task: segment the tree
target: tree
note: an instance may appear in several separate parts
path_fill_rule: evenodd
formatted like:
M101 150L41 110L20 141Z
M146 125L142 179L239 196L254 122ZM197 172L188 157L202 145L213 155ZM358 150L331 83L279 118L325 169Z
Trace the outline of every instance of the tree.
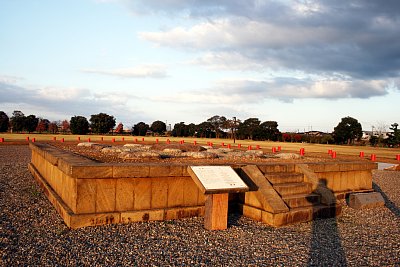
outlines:
M377 121L379 122L376 122L376 127L372 126L376 129L378 136L377 145L378 143L378 145L384 141L384 134L386 133L388 126L385 122L381 121Z
M334 128L334 133L333 131L334 138L337 144L345 144L345 143L349 144L353 143L355 139L360 139L362 136L362 127L358 120L348 116L349 117L342 118L338 125Z
M39 119L36 129L37 132L41 133L47 131L48 131L49 124L50 124L49 120L45 119Z
M187 125L187 134L189 135L186 135L192 137L195 136L197 130L197 126L193 123L189 123L191 124Z
M225 127L227 119L225 118L227 117L215 115L207 120L211 125L214 131L217 139L218 138L220 137L220 133L223 127Z
M132 129L132 134L138 136L145 136L150 127L149 126L149 125L143 122L138 122L140 123L135 124Z
M394 132L388 133L389 136L387 140L387 144L391 147L399 146L400 144L400 129L398 129L398 123L393 123L389 129L393 131Z
M89 124L86 118L82 116L73 116L75 117L71 117L70 124L70 129L72 134L80 134L84 135L88 133L89 131Z
M58 131L58 126L56 122L54 120L53 122L49 123L48 127L48 131L53 134L57 133Z
M120 122L115 130L115 133L120 134L124 133L123 132L123 124Z
M294 134L293 137L293 138L295 141L296 142L301 142L302 138L303 139L302 135L298 134Z
M150 128L150 130L157 134L162 135L165 133L166 129L166 124L163 122L158 120L153 122Z
M9 124L9 118L5 112L1 111L0 112L0 132L7 132Z
M236 139L236 134L238 126L240 122L241 121L235 118L237 117L233 117L233 119L230 119L226 120L225 124L224 124L223 128L229 130L230 134L230 139L231 137L234 141L235 144Z
M283 142L292 141L292 134L287 133L283 133L282 136L282 140Z
M62 128L63 133L65 133L70 130L70 124L67 120L63 120L65 121L62 121L61 126L61 130Z
M369 142L371 146L375 146L377 145L379 140L378 140L379 138L377 136L373 135L371 135L369 141Z
M93 133L102 134L104 134L110 132L114 127L116 123L114 117L104 113L98 113L100 114L91 115L90 122L91 129Z
M210 138L215 137L215 132L212 131L213 126L212 126L210 122L206 121L201 123L195 128L197 128L196 132L197 132L196 136L200 138Z
M17 111L14 111L12 116L11 119L11 123L12 131L17 132L18 132L22 131L25 127L25 116L23 112L15 110Z
M26 117L24 121L24 129L30 133L35 131L37 127L39 120L35 115L30 115Z
M253 139L253 135L255 130L257 129L261 122L260 121L258 118L249 118L239 124L237 133L240 139Z
M253 139L256 140L269 140L276 141L278 140L280 136L280 132L277 127L278 127L278 123L275 121L268 121L261 123L259 126L254 129L253 135Z
M180 122L175 124L172 132L172 136L177 137L187 137L188 135L188 131L187 126L184 122Z
M328 134L325 134L321 137L320 142L322 144L332 144L334 143L334 139L332 135Z

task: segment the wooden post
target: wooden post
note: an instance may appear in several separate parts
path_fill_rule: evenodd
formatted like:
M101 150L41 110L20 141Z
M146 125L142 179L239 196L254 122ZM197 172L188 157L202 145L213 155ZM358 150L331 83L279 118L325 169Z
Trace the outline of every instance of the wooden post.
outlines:
M227 229L228 215L228 199L229 193L223 193L221 194L211 194L206 196L205 209L204 227L208 230L222 230Z

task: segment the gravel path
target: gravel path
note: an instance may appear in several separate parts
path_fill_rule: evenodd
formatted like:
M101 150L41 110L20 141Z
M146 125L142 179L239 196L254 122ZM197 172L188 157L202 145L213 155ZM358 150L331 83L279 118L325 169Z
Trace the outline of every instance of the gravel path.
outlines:
M314 221L275 229L234 214L229 217L229 228L224 231L209 232L203 229L203 218L195 218L176 221L137 223L126 225L114 225L73 230L66 228L61 219L41 191L27 169L27 165L30 160L30 152L28 146L0 146L0 266L7 266L147 266L381 266L400 266L400 172L375 171L374 176L375 190L382 192L388 207L359 211L345 207L340 218Z

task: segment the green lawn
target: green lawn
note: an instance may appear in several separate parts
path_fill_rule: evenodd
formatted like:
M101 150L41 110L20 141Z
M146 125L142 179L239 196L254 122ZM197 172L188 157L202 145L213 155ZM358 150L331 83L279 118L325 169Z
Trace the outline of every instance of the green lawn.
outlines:
M304 148L306 153L327 153L329 149L336 151L337 155L343 155L358 156L361 150L365 153L365 157L369 157L372 153L377 155L377 160L382 159L396 160L396 155L400 154L400 148L378 148L366 146L345 146L321 144L293 143L285 142L256 141L248 140L236 140L236 144L234 144L232 139L211 139L167 137L151 137L147 136L143 138L145 142L156 142L156 138L161 143L165 143L167 139L177 143L183 139L186 143L192 143L196 140L197 144L205 145L209 142L212 142L214 146L221 146L223 142L226 145L231 144L232 147L241 144L243 148L247 148L250 144L254 150L258 144L265 152L271 152L273 147L281 147L283 152L299 152L300 148ZM0 138L4 138L6 144L13 141L26 141L27 136L31 141L34 137L36 141L53 141L53 137L59 142L63 137L66 142L74 141L77 142L79 136L81 141L88 141L88 137L93 142L100 142L103 137L103 141L110 142L114 138L117 143L122 141L123 137L125 142L135 142L136 138L138 142L142 142L143 137L133 136L87 135L37 134L18 134L0 133Z

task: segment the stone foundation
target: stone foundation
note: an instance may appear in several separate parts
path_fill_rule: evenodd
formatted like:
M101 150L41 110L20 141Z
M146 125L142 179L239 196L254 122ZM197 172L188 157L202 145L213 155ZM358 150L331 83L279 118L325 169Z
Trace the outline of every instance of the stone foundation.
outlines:
M35 143L30 143L32 158L29 169L61 216L68 227L75 228L115 223L127 223L141 221L168 220L199 216L204 216L205 198L187 172L187 165L183 164L149 163L120 163L116 164L100 163L70 152L58 149L47 144ZM376 168L376 164L363 162L339 163L310 163L305 165L268 163L257 165L262 172L277 171L291 171L303 172L305 181L309 181L316 190L319 179L326 181L326 187L337 195L344 194L349 192L372 191L372 179L371 170ZM308 211L297 211L290 215L263 209L262 205L254 206L253 192L247 192L245 197L238 198L230 196L231 200L241 199L240 207L244 210L256 210L252 213L244 212L249 217L277 226L292 222L288 216L305 218L304 220L313 219L313 214ZM242 176L241 165L234 165L234 169ZM282 217L279 223L272 223ZM260 214L256 219L254 213Z

